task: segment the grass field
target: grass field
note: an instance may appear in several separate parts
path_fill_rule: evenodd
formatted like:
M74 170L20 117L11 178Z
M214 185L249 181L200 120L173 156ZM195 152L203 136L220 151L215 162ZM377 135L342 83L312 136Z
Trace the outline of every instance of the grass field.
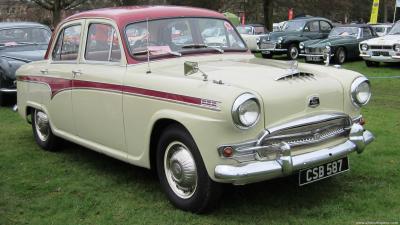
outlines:
M375 134L376 139L362 155L351 154L350 159L351 172L303 187L298 187L292 179L281 179L238 187L228 186L223 196L220 207L210 215L196 215L178 210L171 206L161 191L158 181L151 172L141 168L135 167L72 144L67 144L61 152L56 153L44 152L34 143L30 126L9 108L0 108L0 225L17 224L144 224L332 224L355 224L359 222L391 222L400 223L400 79L373 79L378 76L394 76L400 74L400 68L392 68L386 67L367 69L362 61L349 63L344 67L362 72L371 78L373 97L371 103L362 111L367 121L367 128Z

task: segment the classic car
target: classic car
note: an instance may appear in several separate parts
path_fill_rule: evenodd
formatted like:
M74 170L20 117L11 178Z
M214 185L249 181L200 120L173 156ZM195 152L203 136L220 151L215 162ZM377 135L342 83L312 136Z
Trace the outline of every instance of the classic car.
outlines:
M372 39L361 42L359 46L360 50L360 56L364 59L367 66L370 67L379 66L381 62L389 63L393 63L400 62L400 21L398 21L393 27L389 33L385 36Z
M258 24L249 24L245 25L241 25L236 27L238 31L239 32L246 43L248 48L253 52L259 52L259 44L260 38L261 36L266 34L266 29L264 25Z
M14 22L12 23L0 23L0 106L12 104L15 104L16 100L15 72L21 65L38 60L43 60L51 34L50 30L47 26L36 23L20 22Z
M346 60L351 59L359 58L359 43L362 41L377 37L376 33L374 31L371 26L364 24L357 24L355 25L343 25L333 28L329 35L327 39L317 40L313 40L302 42L299 45L301 52L300 56L304 56L306 61L320 62L328 59L328 62L330 62L332 57L334 63L339 64L343 64Z
M268 34L261 37L260 40L259 47L263 57L266 58L272 58L273 55L277 54L281 55L286 54L288 58L293 60L297 59L300 53L299 44L300 43L308 40L323 39L327 37L333 27L332 22L324 18L314 17L301 17L293 20L287 21L281 31L276 32L272 32Z
M17 72L18 113L32 124L34 139L43 150L60 151L59 140L64 139L137 166L153 169L158 175L161 187L172 204L181 209L198 213L211 210L218 201L224 183L240 185L262 181L298 173L300 186L344 172L349 169L348 154L355 152L361 153L373 139L373 134L363 128L364 120L360 112L362 106L368 103L371 95L369 81L365 76L348 70L309 64L294 64L257 58L249 52L239 34L233 26L222 14L204 9L169 6L98 9L74 15L61 22L49 47L45 60L24 65ZM201 33L210 28L225 28L226 42L220 48L207 46ZM188 26L191 43L175 43L171 38L174 28ZM133 45L125 34L134 34L143 29L147 30L147 40ZM113 41L92 43L99 31L108 28L108 40L117 40L118 45ZM80 45L68 50L62 46ZM69 44L72 39L80 42Z
M370 24L374 30L377 34L377 35L381 37L382 36L383 36L387 35L390 31L393 25L394 24L388 23L383 23L381 24Z

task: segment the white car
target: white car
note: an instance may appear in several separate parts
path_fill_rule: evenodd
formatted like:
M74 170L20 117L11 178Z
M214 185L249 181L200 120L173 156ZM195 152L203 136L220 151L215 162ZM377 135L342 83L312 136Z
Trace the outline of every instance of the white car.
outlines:
M393 27L389 33L385 36L376 38L361 42L360 45L360 56L365 60L367 67L375 66L379 66L380 62L392 63L396 62L400 62L400 21L398 21Z
M243 39L246 43L248 48L253 52L259 52L260 50L259 45L260 37L265 35L266 31L265 27L262 25L253 24L250 24L246 25L241 25L237 27L238 32L240 33Z

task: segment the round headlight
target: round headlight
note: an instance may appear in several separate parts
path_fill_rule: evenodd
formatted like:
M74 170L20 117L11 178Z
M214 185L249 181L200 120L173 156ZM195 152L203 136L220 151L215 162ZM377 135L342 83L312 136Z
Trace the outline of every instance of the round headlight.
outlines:
M260 105L258 99L254 95L249 93L245 93L245 94L240 95L235 101L232 108L232 117L234 122L237 127L244 129L249 128L253 126L258 122L260 115Z
M256 37L256 43L259 44L260 42L260 37Z
M331 47L329 45L325 47L325 53L330 53L331 51Z
M361 50L366 51L370 48L369 47L367 44L362 44L361 46Z
M351 86L351 95L352 101L355 106L360 107L367 104L369 101L371 97L371 92L370 83L368 79L364 77L360 77L356 79Z
M279 37L278 39L278 43L281 44L283 41L284 40L283 37Z
M400 52L400 44L395 44L393 47L394 51L399 52Z
M303 42L300 42L299 47L300 49L304 49L305 46Z

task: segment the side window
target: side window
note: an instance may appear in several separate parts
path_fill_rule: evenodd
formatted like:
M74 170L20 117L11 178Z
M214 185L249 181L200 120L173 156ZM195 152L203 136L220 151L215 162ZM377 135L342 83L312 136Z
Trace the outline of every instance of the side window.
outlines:
M314 21L310 22L306 25L305 30L305 31L310 32L319 32L319 21Z
M85 59L87 60L100 61L119 62L121 58L121 53L117 33L115 29L112 26L104 24L96 24L94 23L89 25L87 41L86 46Z
M77 60L79 51L81 30L81 25L75 25L64 28L59 35L55 46L53 50L52 55L53 60L58 61Z
M372 35L372 31L368 28L363 28L363 38L370 38L374 35Z
M321 32L322 32L326 33L331 31L332 27L331 26L328 22L324 21L320 21L320 26Z

